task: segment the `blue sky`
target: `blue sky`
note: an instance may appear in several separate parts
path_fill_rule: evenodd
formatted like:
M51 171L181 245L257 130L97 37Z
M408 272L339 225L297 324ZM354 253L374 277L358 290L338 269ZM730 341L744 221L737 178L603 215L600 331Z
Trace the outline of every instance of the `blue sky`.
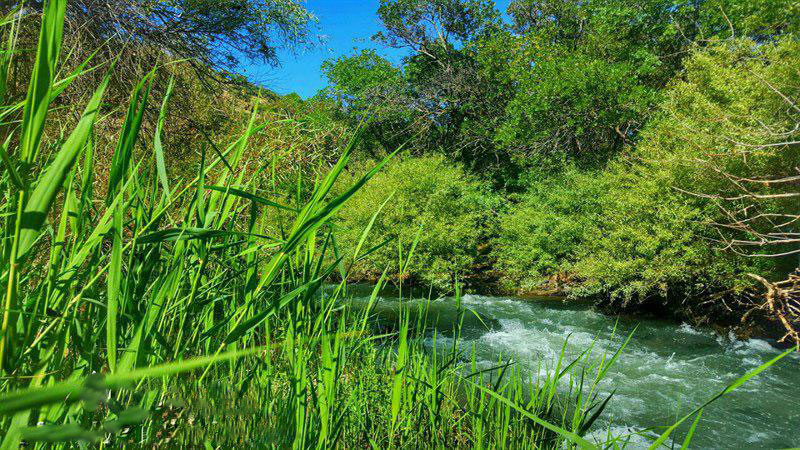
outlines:
M318 32L326 40L314 50L304 52L295 56L287 52L280 52L281 67L273 68L258 64L248 66L243 71L248 78L281 94L295 92L305 99L312 96L325 85L326 81L320 71L321 63L329 58L352 53L354 48L375 48L383 56L395 63L400 62L405 53L400 50L383 48L371 42L371 36L381 29L376 13L380 0L307 0L304 5L319 19Z
M401 50L385 48L371 42L371 36L382 28L376 14L380 0L308 0L303 3L319 20L318 33L324 37L325 41L315 49L295 56L287 52L280 52L281 67L274 68L259 64L252 64L243 68L243 73L252 81L275 91L280 94L297 93L304 98L312 96L325 85L326 81L320 71L322 62L330 58L353 53L354 48L375 48L380 55L395 63L400 62L405 53ZM503 10L510 0L499 0L496 5Z

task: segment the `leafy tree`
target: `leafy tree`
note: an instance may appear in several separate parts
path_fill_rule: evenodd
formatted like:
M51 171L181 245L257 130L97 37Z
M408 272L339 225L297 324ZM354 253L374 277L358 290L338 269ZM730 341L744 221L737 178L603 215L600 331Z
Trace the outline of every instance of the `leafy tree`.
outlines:
M391 152L406 140L412 116L407 107L405 90L407 85L402 71L380 56L374 50L368 49L351 56L345 56L325 61L322 66L322 71L328 79L329 86L319 96L331 100L337 104L343 119L352 127L363 125L364 139L358 144L374 157L382 150Z
M447 56L438 52L465 46L474 39L492 32L498 21L499 15L492 2L477 0L382 0L377 13L386 30L375 35L373 39L395 48L408 48L425 55L434 60L440 60Z
M698 35L700 39L742 37L747 37L759 42L769 41L783 35L800 33L800 4L792 0L706 0L699 3L699 10L697 16Z
M94 39L87 47L94 49L107 39L114 37L162 50L177 58L189 58L200 69L236 70L243 58L258 60L274 65L278 63L277 50L283 47L292 48L312 44L311 27L315 18L295 0L73 0L68 4L67 23L70 28ZM35 0L22 3L25 7L40 11L44 0ZM20 2L12 1L1 4L5 12L17 7Z
M767 41L798 30L797 2L783 0L773 1L714 0L694 2L680 2L673 0L644 0L636 2L609 0L586 2L574 0L515 0L510 6L512 40L516 39L517 56L508 60L510 68L502 74L508 79L504 84L516 86L514 97L508 102L504 123L498 128L497 139L512 152L517 161L530 167L560 165L573 161L592 164L602 163L633 141L660 100L662 90L673 77L682 70L684 58L693 47L734 35L746 35L760 41Z
M800 73L800 46L795 39L789 38L762 45L748 39L727 41L694 53L686 62L686 75L670 88L660 113L645 132L637 152L650 163L673 167L673 185L682 191L714 205L715 215L708 221L717 227L722 246L740 254L782 256L800 254L796 230L800 214L797 184L800 161L800 87L796 82ZM791 258L790 267L795 267L798 260Z
M412 118L408 130L417 151L442 151L465 163L472 169L486 169L485 161L492 148L491 135L482 132L482 122L500 112L497 108L500 104L494 100L497 86L482 79L472 43L489 37L503 28L499 13L492 2L476 0L383 0L377 13L386 30L375 35L374 39L391 47L408 49L412 53L406 60L404 69L407 87L398 98Z
M342 104L344 108L362 113L373 106L378 107L382 105L376 104L378 100L387 100L389 95L398 88L402 87L404 82L402 72L388 61L380 56L373 49L366 49L355 55L349 57L343 56L338 58L325 61L322 66L322 71L329 80L329 94Z
M594 57L581 52L555 53L551 50L545 50L541 58L537 58L533 69L519 68L513 72L517 89L514 96L507 104L503 120L496 132L496 139L512 152L514 160L524 167L562 168L573 160L583 164L602 164L634 136L647 112L657 102L659 91L658 87L645 85L642 81L649 67L630 61L617 62Z
M763 43L798 30L797 4L789 0L766 1L720 0L681 2L674 0L601 0L589 2L574 0L514 0L509 7L506 24L492 2L475 0L382 0L378 13L385 29L373 37L382 44L411 51L401 68L395 68L367 53L326 66L334 91L347 96L346 104L358 106L345 114L368 110L392 111L396 120L374 124L373 134L409 138L416 153L436 151L451 156L470 169L490 175L498 186L521 191L526 183L576 163L582 167L601 167L629 144L634 144L661 99L665 87L683 68L684 59L693 48L704 46L718 38L745 35Z
M652 121L642 130L640 142L623 157L617 157L601 171L581 172L569 170L546 182L535 182L520 204L502 219L494 251L500 266L513 281L530 285L558 272L566 272L582 282L575 295L599 295L605 303L609 297L627 306L667 299L677 308L696 307L714 293L753 286L746 273L759 273L770 279L781 279L797 267L796 225L798 216L796 180L800 164L798 92L798 42L790 37L766 45L743 39L695 49L687 60L685 74L674 81L666 91ZM773 259L751 257L766 252L778 257Z
M672 0L645 0L635 3L619 0L588 2L552 0L516 0L509 8L515 37L526 50L526 56L515 59L506 75L516 82L515 96L508 104L504 123L498 130L497 139L505 145L515 149L515 156L522 164L556 166L572 160L582 163L601 164L632 140L659 98L659 92L680 67L681 55L693 38L678 33L691 25L692 7L675 5Z

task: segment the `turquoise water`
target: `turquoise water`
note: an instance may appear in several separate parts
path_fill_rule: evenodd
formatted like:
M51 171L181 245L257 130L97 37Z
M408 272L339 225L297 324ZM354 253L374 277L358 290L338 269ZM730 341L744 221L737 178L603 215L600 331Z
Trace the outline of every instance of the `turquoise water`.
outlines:
M715 395L737 378L781 353L762 340L740 341L719 336L710 331L668 321L623 318L617 319L596 312L588 306L551 300L526 300L510 297L465 295L461 303L483 317L483 322L467 313L463 331L463 346L470 347L474 344L478 358L487 367L495 364L499 358L512 359L529 371L538 371L541 363L552 366L568 336L567 353L575 358L594 342L597 355L614 353L638 324L633 338L600 387L606 392L617 391L606 411L603 425L594 429L598 440L610 429L615 434L625 434L655 426L670 424ZM693 448L784 448L800 446L800 356L791 355L707 409L693 441ZM455 301L449 297L431 302L430 315L438 317L433 326L443 334L436 341L445 345L457 314ZM383 294L376 310L379 317L390 320L399 308L398 297ZM632 440L634 448L646 445L646 439L637 436ZM355 303L366 301L363 297L356 294ZM424 300L405 300L405 304L420 302Z

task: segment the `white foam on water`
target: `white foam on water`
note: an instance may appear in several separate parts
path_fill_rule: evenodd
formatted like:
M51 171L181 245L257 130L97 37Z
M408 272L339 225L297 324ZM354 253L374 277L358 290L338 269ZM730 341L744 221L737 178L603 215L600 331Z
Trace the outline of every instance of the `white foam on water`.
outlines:
M779 354L781 351L765 340L761 339L752 339L742 340L737 338L733 332L729 332L727 336L716 336L717 343L728 351L731 351L739 355L761 354L765 353L770 354Z
M683 324L676 326L644 320L600 387L599 398L603 398L616 388L617 392L591 435L604 442L608 424L613 423L612 433L617 435L667 423L712 397L730 383L780 353L765 340L736 340L735 336L719 337L712 332ZM460 346L466 358L471 358L473 344L476 348L476 364L480 370L496 366L500 360L512 360L524 367L524 375L534 378L552 372L565 340L569 336L565 359L570 362L589 346L595 345L590 359L595 362L604 355L609 359L629 335L619 330L612 336L615 320L589 310L556 307L504 297L465 295L461 304L496 324L492 330L472 334ZM734 432L739 449L776 446L795 436L800 443L800 415L780 405L798 401L794 372L800 374L800 358L793 355L780 363L790 366L772 368L756 377L707 410L693 446L700 448L715 448L714 443ZM436 345L442 351L449 350L453 344L452 337L438 335ZM650 442L643 436L634 436L628 448L646 448ZM455 301L451 298L437 300L437 308L455 307ZM427 338L426 345L433 345L432 338ZM623 329L633 329L628 323Z
M652 439L658 438L650 432L651 439L638 433L635 428L628 426L619 425L597 429L584 437L589 441L593 442L600 446L605 446L609 433L613 438L617 438L619 447L623 447L626 449L648 449L652 443ZM671 447L672 441L671 439L665 442L666 448Z
M755 432L746 438L747 442L752 443L750 444L755 444L766 441L766 440L774 435L772 433L764 432Z
M682 323L678 329L679 332L690 335L701 336L708 335L707 333L690 325L687 323Z
M502 319L499 321L501 326L498 330L494 330L482 336L479 340L481 343L489 346L496 351L506 354L515 354L518 359L526 359L552 356L553 352L549 344L537 330L528 328L518 319Z

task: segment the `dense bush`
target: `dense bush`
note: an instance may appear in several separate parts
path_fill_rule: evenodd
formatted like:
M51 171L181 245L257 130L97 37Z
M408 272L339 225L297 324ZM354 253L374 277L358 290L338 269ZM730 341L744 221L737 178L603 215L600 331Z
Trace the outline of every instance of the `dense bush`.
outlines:
M356 278L376 279L388 265L390 275L401 276L399 268L400 249L405 260L417 236L420 236L408 271L402 275L441 288L449 288L457 275L464 275L472 269L479 257L479 249L492 225L494 212L499 204L497 197L491 194L486 184L465 172L462 167L438 155L392 161L389 167L379 174L344 207L338 223L341 229L337 237L345 255L351 256L363 232L380 206L387 201L381 212L377 216L367 242L374 244L384 242L388 244L353 266L351 274ZM351 173L358 174L361 170L355 169ZM368 244L360 252L367 251Z
M529 290L552 276L569 271L584 243L586 234L595 223L600 212L600 197L608 186L601 172L582 172L572 169L557 177L531 184L530 190L502 215L499 221L498 235L493 244L493 255L498 269L503 273L506 287L512 290Z
M621 165L611 168L614 189L605 196L597 229L586 241L586 255L574 269L593 285L604 290L642 297L655 292L665 293L667 287L680 287L696 294L710 288L731 288L740 285L746 272L781 275L781 271L794 266L783 259L751 259L743 254L767 252L771 244L737 246L736 242L750 240L755 243L760 239L737 228L742 219L756 225L760 214L768 219L781 214L797 214L798 206L793 198L760 199L753 196L774 194L792 190L791 184L750 183L746 180L763 180L795 174L800 161L800 149L790 136L797 134L798 112L791 107L797 100L800 88L796 85L799 49L796 41L787 39L774 44L760 45L748 40L731 41L695 52L687 61L685 74L668 89L658 116L643 133L643 140L634 152L636 162L631 169ZM790 232L793 224L789 223L784 231ZM771 245L782 250L787 246Z
M497 238L494 242L494 255L508 287L514 290L529 291L558 275L576 282L570 285L570 294L577 296L597 296L602 300L641 301L653 296L663 298L673 291L698 296L714 289L733 287L739 280L746 262L721 252L714 245L715 232L708 224L713 211L704 200L690 197L670 187L673 174L669 169L658 171L646 165L617 162L603 171L583 172L572 170L533 187L514 208L501 218Z
M797 191L795 182L766 182L797 175L800 151L797 143L800 125L800 87L797 83L800 64L800 43L795 39L784 39L767 45L744 39L727 42L693 54L688 60L684 77L673 84L657 118L645 132L636 153L650 166L670 170L675 187L713 201L717 204L714 222L725 223L741 218L735 212L747 208L751 219L758 213L774 213L793 214L798 212L798 205L793 197L765 198L771 195Z
M794 197L761 198L756 196L791 192L792 183L747 182L793 175L800 164L800 149L796 143L798 112L795 108L800 90L797 85L798 43L788 38L773 44L758 45L748 40L731 41L695 51L686 63L686 72L665 91L665 99L651 124L643 131L640 144L599 172L568 171L549 181L534 183L518 207L502 218L495 251L500 269L525 288L559 272L566 272L583 282L573 295L601 294L603 298L641 301L653 296L664 298L673 293L694 296L745 286L746 272L777 274L795 267L784 259L754 259L745 257L749 247L736 248L736 243L749 239L745 229L734 225L747 218L747 225L757 224L756 215L774 216L799 213ZM763 252L770 248L750 233L750 253ZM786 245L776 245L779 252L793 249ZM791 233L791 222L782 230Z
M625 304L632 300L643 301L652 296L667 298L671 292L694 296L709 293L711 288L727 287L735 281L735 258L728 257L715 248L713 231L707 224L710 213L701 200L689 197L673 189L673 173L669 170L655 170L650 166L616 163L603 174L604 182L609 188L599 200L600 213L586 231L578 257L570 269L582 282L580 289L572 293L578 295L601 295L603 299L620 300Z

